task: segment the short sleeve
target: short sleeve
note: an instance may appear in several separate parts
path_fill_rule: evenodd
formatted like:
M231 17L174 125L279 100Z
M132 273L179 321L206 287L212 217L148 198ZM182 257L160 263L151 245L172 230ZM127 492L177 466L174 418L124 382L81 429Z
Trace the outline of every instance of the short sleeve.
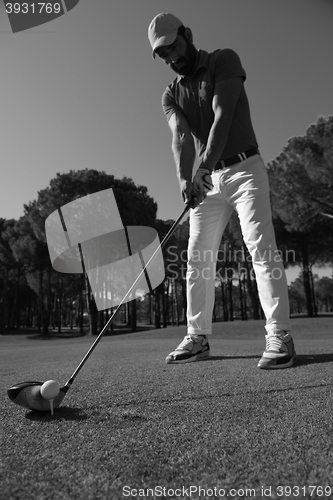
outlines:
M241 64L240 58L236 52L231 49L223 49L215 52L214 55L214 59L213 70L215 78L215 83L221 81L225 80L229 78L240 77L245 81L246 77L246 73Z
M168 121L172 115L173 114L178 111L179 111L179 109L172 94L170 87L167 87L162 97L162 107Z

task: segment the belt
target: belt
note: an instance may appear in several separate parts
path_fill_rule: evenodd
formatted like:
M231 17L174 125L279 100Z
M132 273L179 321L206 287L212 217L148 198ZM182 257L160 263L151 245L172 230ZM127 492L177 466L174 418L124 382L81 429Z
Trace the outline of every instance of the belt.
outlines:
M225 160L220 160L215 166L213 170L214 171L220 170L228 167L232 165L240 162L243 161L252 156L261 154L257 148L253 148L245 151L234 156L226 158Z

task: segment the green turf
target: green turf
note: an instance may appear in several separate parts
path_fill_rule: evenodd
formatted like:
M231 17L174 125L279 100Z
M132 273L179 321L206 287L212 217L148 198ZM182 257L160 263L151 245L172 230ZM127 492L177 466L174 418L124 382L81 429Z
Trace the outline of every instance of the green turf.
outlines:
M263 321L255 321L214 324L214 334L211 340L212 357L209 361L179 365L165 365L164 358L184 336L184 327L178 327L103 338L79 375L53 418L48 414L29 411L13 404L5 395L5 389L20 381L56 379L62 384L67 380L92 343L92 337L44 339L35 335L0 336L1 414L2 435L0 500L87 500L136 498L220 498L212 495L214 488L240 490L231 498L289 498L296 499L333 498L333 394L333 317L321 317L316 319L298 318L292 320L294 338L299 359L297 366L289 370L267 371L258 370L256 366L264 347ZM276 489L279 485L305 487L298 496L296 488L290 496ZM332 486L331 496L316 490L310 494L309 486ZM262 496L262 486L272 488L271 495ZM194 493L189 497L190 487L202 488L201 493ZM129 488L137 490L126 496Z

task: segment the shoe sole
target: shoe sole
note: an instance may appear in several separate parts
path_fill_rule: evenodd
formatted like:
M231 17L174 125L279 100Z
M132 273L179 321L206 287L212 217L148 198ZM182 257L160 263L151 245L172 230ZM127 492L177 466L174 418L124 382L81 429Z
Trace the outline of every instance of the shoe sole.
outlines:
M205 351L204 353L200 353L189 358L178 360L168 360L168 358L166 358L166 364L181 364L186 363L199 361L203 361L209 359L211 356L210 351Z
M296 353L294 353L290 360L287 363L278 365L260 365L260 361L258 364L258 368L262 369L271 370L280 369L289 368L293 366L297 360L297 356Z

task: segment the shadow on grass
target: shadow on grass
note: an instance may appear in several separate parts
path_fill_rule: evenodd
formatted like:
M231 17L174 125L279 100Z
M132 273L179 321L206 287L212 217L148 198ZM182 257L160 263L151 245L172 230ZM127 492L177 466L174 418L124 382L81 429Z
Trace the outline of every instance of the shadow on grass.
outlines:
M182 405L187 402L193 403L195 401L207 401L212 400L221 401L221 398L231 398L249 396L254 396L259 394L264 395L287 392L298 392L331 387L333 384L327 383L328 384L306 385L298 385L294 387L287 387L270 389L250 390L242 390L231 392L223 392L218 394L188 395L177 396L148 399L132 400L120 403L106 404L102 407L111 409L113 412L117 409L128 408L136 409L142 407L146 409L148 405L155 404L160 406L164 404L171 405L175 405L179 404Z
M317 354L301 355L297 355L297 360L295 364L294 364L292 368L299 366L304 366L312 364L317 364L328 363L333 362L333 353L326 353L324 354ZM258 359L262 356L256 355L249 355L241 356L243 355L235 356L229 356L212 356L206 360L202 360L207 362L212 361L224 360L239 359Z
M333 362L333 353L327 353L325 354L317 354L301 355L297 355L297 359L296 366L303 366L313 364L317 364Z
M13 336L20 337L24 336L28 339L33 340L44 340L60 338L63 339L80 337L84 336L89 335L89 330L85 327L82 333L79 328L69 328L63 327L60 332L56 329L50 328L47 334L44 333L36 328L20 328L12 330L5 330L3 333L4 336Z
M264 392L268 394L269 393L282 392L289 391L293 391L298 390L296 391L312 389L326 388L332 386L333 384L327 383L328 384L323 384L311 385L295 387L287 387L279 389L277 388L265 390Z
M30 340L44 340L65 339L78 338L88 336L86 337L91 337L92 340L96 339L96 338L100 332L98 330L97 335L91 335L89 331L80 332L78 331L71 330L69 331L63 331L59 333L51 331L47 334L37 333L32 335L28 335L26 338ZM127 334L144 332L149 331L154 329L154 327L138 327L134 333L132 329L125 327L120 327L115 328L114 330L110 330L105 332L104 337L116 336L121 335Z
M25 416L28 420L43 422L60 421L58 420L76 421L74 420L81 421L86 420L88 417L86 413L82 409L78 408L73 408L66 406L55 408L53 417L50 412L32 411L28 412Z
M211 357L205 360L201 360L203 361L207 361L207 362L211 361L235 359L258 359L262 356L256 355L247 355L241 356L243 355L231 356L227 355L223 356L216 356L212 355Z
M35 328L21 328L13 330L5 330L2 335L25 336L30 340L43 340L66 339L77 338L87 336L93 339L101 332L98 330L96 335L91 335L89 328L85 325L82 333L79 328L69 328L63 327L60 332L56 329L50 327L48 333L43 333ZM155 325L145 325L139 324L135 331L126 325L119 324L115 324L112 329L107 330L104 335L105 337L123 335L123 334L140 333L148 331L152 331L156 328Z
M74 332L70 333L67 333L63 332L65 333L53 334L54 333L46 334L42 334L28 335L26 338L30 340L46 340L63 339L67 339L78 338L83 337L88 335L88 333L87 332L79 333Z

